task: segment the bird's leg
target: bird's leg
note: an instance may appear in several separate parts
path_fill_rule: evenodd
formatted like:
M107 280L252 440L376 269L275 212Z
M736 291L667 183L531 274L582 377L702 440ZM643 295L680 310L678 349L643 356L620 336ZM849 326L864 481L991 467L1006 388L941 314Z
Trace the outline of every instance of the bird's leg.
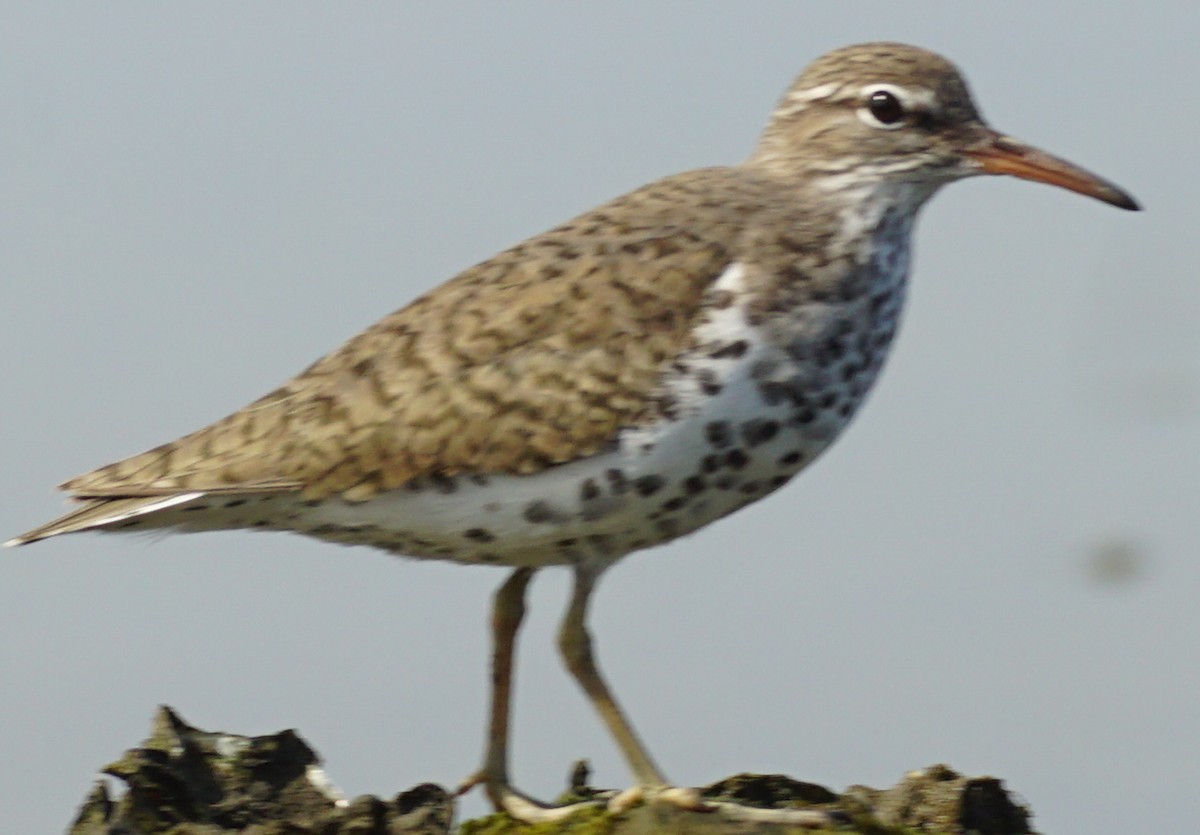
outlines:
M508 745L511 710L512 676L517 634L525 614L525 592L534 572L529 568L518 568L496 592L492 620L493 646L491 676L491 704L487 743L483 770L491 778L489 782L508 783Z
M647 788L664 786L668 783L653 761L604 680L595 662L591 638L586 625L587 607L598 576L579 567L575 575L575 582L571 602L561 624L558 639L559 649L566 667L584 691L612 735L639 783Z
M517 634L525 614L525 593L534 571L528 567L516 569L500 587L494 597L492 616L491 704L484 762L480 770L460 784L457 793L462 794L482 783L497 809L504 808L503 794L513 792L508 786L508 744L511 709L512 676Z
M460 795L481 784L495 808L527 823L537 823L564 819L579 809L595 807L594 801L555 807L540 802L513 788L509 783L508 766L508 745L512 690L512 676L517 634L525 614L525 592L534 572L532 568L517 568L497 591L494 598L492 621L493 649L491 671L491 704L486 749L482 768L459 785L456 794Z
M559 646L567 667L582 687L618 743L638 781L638 785L604 801L612 811L622 811L642 800L665 802L688 810L705 811L720 810L735 819L781 823L803 826L829 825L831 820L826 814L803 810L771 810L742 807L724 803L706 804L694 790L670 787L649 756L604 681L596 665L586 624L587 605L598 575L578 568L571 602L559 631ZM491 706L486 751L482 768L461 783L456 794L460 795L481 784L495 807L528 824L560 820L583 808L594 808L598 801L587 801L558 807L546 805L514 789L508 782L508 740L516 637L525 613L524 595L535 570L521 567L512 573L495 594L492 621L493 640Z
M619 746L638 782L637 786L618 794L607 802L611 811L623 811L641 801L667 804L687 811L714 812L727 820L810 828L832 827L844 823L841 816L821 810L799 809L763 809L728 802L704 800L696 789L671 786L653 761L604 680L596 663L590 635L586 627L587 607L599 573L577 565L572 600L559 630L559 647L567 668L585 692Z
M610 808L624 809L641 799L669 802L682 808L705 811L709 808L694 790L671 787L652 759L603 678L595 660L591 638L586 625L588 603L600 573L596 570L580 565L575 568L575 581L571 601L561 625L558 638L559 648L566 667L584 691L616 742L638 782L636 787L620 794L610 802Z
M460 795L481 784L495 808L528 823L560 820L583 808L595 808L596 800L556 807L544 804L514 789L508 781L508 744L512 689L512 675L517 635L525 613L525 593L534 571L530 568L516 569L495 594L492 618L491 706L486 749L482 768L459 785L456 793ZM703 804L690 792L669 787L643 747L609 691L595 665L585 624L587 603L596 578L594 573L578 570L571 603L560 629L559 644L566 665L584 689L618 742L638 780L638 786L619 794L607 803L615 810L625 809L645 797L668 798L677 793L685 802L676 803L687 808L702 808Z

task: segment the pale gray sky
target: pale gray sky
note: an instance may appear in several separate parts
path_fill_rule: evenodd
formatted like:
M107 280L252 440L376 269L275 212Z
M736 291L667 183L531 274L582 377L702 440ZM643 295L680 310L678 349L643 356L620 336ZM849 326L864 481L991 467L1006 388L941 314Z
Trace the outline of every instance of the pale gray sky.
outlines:
M1039 185L991 179L953 186L933 201L920 227L913 293L897 350L864 414L831 453L776 496L675 545L634 556L606 577L594 614L601 659L655 755L675 781L698 784L741 770L778 771L834 786L893 783L904 771L939 761L1008 778L1047 832L1175 831L1195 814L1190 789L1200 782L1199 740L1200 294L1193 242L1200 224L1195 4L608 3L602 4L7 4L0 15L0 353L6 397L0 428L0 539L58 513L58 480L179 435L252 400L383 314L500 248L656 176L745 156L778 95L807 61L835 46L876 38L908 41L941 51L964 68L991 123L1089 167L1130 189L1148 210L1137 216ZM486 603L502 572L411 562L281 535L216 534L154 539L78 536L0 554L0 806L20 832L61 831L99 768L144 735L155 704L169 702L200 726L255 734L295 726L326 756L330 776L349 793L393 793L425 779L453 783L478 765L485 716ZM527 792L553 796L575 757L591 757L599 784L626 785L630 776L553 654L553 630L565 601L565 575L545 571L533 589L518 683L514 773Z

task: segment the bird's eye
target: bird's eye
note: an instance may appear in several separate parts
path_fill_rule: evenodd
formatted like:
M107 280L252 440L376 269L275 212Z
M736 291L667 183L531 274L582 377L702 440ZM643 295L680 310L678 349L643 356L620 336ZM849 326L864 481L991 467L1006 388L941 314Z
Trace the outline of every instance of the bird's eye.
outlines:
M904 116L904 108L898 98L892 93L885 91L875 91L868 100L868 106L872 115L883 124L893 124L902 120Z
M865 105L859 112L864 121L874 127L893 129L899 127L903 124L907 114L905 106L899 97L893 91L877 89L867 96Z

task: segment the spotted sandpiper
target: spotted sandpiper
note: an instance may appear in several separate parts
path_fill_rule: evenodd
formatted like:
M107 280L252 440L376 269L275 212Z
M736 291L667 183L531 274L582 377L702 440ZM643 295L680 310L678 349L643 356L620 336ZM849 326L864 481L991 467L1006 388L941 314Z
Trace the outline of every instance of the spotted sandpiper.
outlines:
M1139 208L1129 194L1091 173L985 126L956 67L935 53L897 43L874 43L843 48L819 58L787 89L751 157L739 165L701 169L666 177L612 200L465 271L369 328L250 406L188 436L72 479L62 486L78 504L69 514L10 541L13 546L78 531L259 529L296 532L340 543L369 545L402 555L513 568L494 599L491 721L483 766L465 785L482 784L496 806L533 821L563 814L509 787L507 748L513 654L528 582L540 567L569 566L576 582L558 640L567 667L601 716L637 779L615 804L638 798L708 809L690 790L672 788L635 733L596 666L586 625L588 601L600 575L623 556L687 534L777 490L827 448L854 416L883 363L898 323L909 265L911 231L920 207L945 183L980 174L1006 174L1063 187L1125 209Z

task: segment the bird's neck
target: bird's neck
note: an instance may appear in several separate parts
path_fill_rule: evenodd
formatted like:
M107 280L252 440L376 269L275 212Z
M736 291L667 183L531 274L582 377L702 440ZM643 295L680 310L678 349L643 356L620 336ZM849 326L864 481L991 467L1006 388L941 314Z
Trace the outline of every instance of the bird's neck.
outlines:
M859 263L867 263L876 258L880 247L907 250L913 227L920 210L941 184L934 182L901 180L859 168L849 172L823 173L812 177L807 183L814 198L827 207L833 221L832 252L846 256Z
M770 145L764 142L747 163L747 167L774 181L776 188L790 193L806 214L815 212L826 226L826 256L833 260L847 257L860 264L870 261L878 243L885 240L889 246L906 248L919 211L945 181L917 176L909 159L890 159L868 162L861 160L798 159L770 152Z

